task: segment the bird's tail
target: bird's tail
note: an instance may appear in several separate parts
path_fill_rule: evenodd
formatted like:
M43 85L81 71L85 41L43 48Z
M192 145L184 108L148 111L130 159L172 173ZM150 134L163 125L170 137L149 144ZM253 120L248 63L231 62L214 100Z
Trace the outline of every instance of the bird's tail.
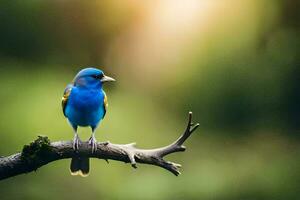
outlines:
M87 177L89 174L89 158L87 157L73 157L71 161L70 170L71 171L71 175L79 175L83 177Z

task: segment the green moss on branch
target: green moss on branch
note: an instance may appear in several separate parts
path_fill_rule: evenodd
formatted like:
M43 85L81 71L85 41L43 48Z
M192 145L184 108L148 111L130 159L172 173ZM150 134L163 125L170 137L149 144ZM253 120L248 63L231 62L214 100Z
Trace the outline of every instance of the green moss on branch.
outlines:
M39 137L28 145L24 145L21 155L21 160L28 164L29 169L30 167L31 166L37 166L38 163L41 163L41 158L42 158L51 152L50 140L49 139L47 136L37 136Z

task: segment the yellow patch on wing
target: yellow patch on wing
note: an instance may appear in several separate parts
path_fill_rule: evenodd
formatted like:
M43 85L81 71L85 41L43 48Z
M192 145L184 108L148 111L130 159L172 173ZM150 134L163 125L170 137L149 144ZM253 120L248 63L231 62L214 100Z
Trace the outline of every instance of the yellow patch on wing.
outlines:
M67 104L68 100L69 97L71 92L72 88L73 87L69 86L65 89L62 99L62 107L64 115L65 115L65 108Z
M107 96L104 92L104 102L105 110L106 110L108 106L108 101Z
M104 113L102 119L105 117L108 105L108 101L106 93L103 91L104 93L104 106L103 104Z

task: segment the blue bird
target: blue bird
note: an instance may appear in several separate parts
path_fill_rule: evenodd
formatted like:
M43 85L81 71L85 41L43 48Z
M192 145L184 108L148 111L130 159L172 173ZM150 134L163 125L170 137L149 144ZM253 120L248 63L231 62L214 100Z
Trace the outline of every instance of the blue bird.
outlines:
M95 131L99 124L102 119L104 118L108 104L106 95L102 88L104 82L114 81L116 80L105 75L101 70L94 68L86 68L78 72L73 81L73 82L66 87L62 99L62 104L63 112L65 116L68 120L72 127L75 133L73 141L73 148L76 152L79 148L80 140L77 131L78 126L85 127L89 126L92 130L92 134L89 140L92 150L93 154L97 149L97 142L95 136ZM89 158L85 157L73 157L71 163L70 169L72 175L76 175L87 176L89 172Z

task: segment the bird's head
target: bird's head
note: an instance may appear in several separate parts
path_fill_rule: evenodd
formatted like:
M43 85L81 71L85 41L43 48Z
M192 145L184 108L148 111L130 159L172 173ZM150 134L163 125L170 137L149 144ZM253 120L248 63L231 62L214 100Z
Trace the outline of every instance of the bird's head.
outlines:
M102 84L105 82L115 81L115 79L105 75L103 71L95 68L85 68L78 72L73 81L75 86L88 87L100 87L101 89Z

